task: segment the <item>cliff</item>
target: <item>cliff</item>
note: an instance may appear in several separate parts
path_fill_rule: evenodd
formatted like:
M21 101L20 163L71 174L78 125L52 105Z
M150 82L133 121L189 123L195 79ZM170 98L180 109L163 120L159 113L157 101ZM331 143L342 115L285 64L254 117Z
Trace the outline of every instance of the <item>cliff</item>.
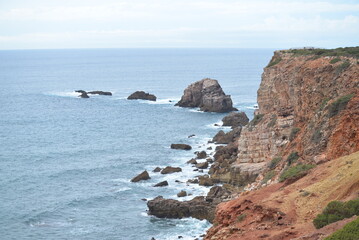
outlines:
M230 145L238 147L231 156L217 158L221 160L212 170L212 178L240 186L246 186L245 190L255 190L248 193L243 193L236 199L219 205L214 226L209 231L205 239L260 239L290 239L302 236L306 228L315 231L311 223L315 214L322 210L328 201L353 197L353 193L359 190L359 168L358 164L359 158L359 134L359 61L357 56L336 51L283 50L275 52L273 58L263 72L257 99L259 107L253 120L242 129L240 137ZM355 161L354 176L348 176L344 158L339 157L350 155L351 161ZM299 190L316 188L316 192L308 198L302 197ZM342 169L342 175L351 180L335 182L334 186L330 180L339 178L338 169ZM293 167L301 173L288 179L288 170ZM312 201L311 208L303 207ZM320 185L320 181L328 184ZM246 218L245 222L238 219ZM325 191L331 193L326 196Z

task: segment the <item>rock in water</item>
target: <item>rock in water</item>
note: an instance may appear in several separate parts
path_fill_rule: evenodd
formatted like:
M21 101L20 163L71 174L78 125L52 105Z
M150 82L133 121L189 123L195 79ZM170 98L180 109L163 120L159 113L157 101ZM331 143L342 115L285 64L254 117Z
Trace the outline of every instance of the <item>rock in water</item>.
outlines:
M208 168L208 162L207 161L205 162L196 164L196 167L199 169L204 169Z
M183 190L177 194L177 197L183 197L187 196L187 192Z
M222 119L223 125L224 126L230 126L233 128L241 126L245 126L249 122L249 118L247 116L244 112L232 112L230 113Z
M203 159L207 157L207 153L204 151L200 151L202 152L197 153L197 158L199 159Z
M171 149L175 149L186 150L190 150L193 148L189 145L185 144L171 144Z
M161 172L161 174L168 174L177 172L181 172L183 170L179 167L174 167L168 166L164 168Z
M143 100L156 101L156 96L152 94L146 93L143 91L137 91L133 93L126 99L130 100L134 100L139 99Z
M210 112L227 112L237 110L233 106L232 101L230 95L225 95L222 89L217 80L206 78L191 84L184 90L184 94L181 99L176 105L182 107L199 107L201 111Z
M159 187L168 186L169 185L167 181L164 181L160 182L153 186L155 187Z
M101 91L91 91L87 93L90 94L94 94L101 95L112 96L112 93L111 92Z
M81 98L89 98L88 94L86 92L82 92L81 95L78 96Z
M144 171L138 175L132 179L131 178L131 182L138 182L142 180L146 180L150 179L150 177L147 171Z

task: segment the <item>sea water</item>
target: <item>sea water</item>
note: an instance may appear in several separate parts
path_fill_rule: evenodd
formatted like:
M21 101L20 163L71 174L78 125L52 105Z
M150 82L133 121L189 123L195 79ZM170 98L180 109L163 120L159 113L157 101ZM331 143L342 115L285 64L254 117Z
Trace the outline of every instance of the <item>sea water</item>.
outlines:
M146 199L151 199L159 195L169 198L178 199L176 194L183 189L194 196L208 193L208 188L193 184L187 185L186 180L199 174L185 163L194 156L195 151L206 150L208 141L222 128L215 126L226 114L200 112L196 109L179 108L174 106L190 83L209 77L218 80L226 94L231 95L235 106L241 111L245 111L249 117L253 116L253 106L256 102L256 92L259 86L262 70L269 61L273 51L269 49L90 49L86 50L32 50L0 51L0 239L131 239L176 239L181 236L185 239L196 239L210 227L209 222L192 219L160 219L147 215ZM157 102L138 100L125 100L135 90L143 90L158 96ZM88 99L80 99L74 89L112 91L114 96L92 96ZM151 172L155 167L180 166L184 172L165 175ZM146 169L151 175L151 180L131 184L130 179ZM170 149L170 143L186 143L194 147L190 152ZM154 188L154 184L166 180L170 183L168 187Z

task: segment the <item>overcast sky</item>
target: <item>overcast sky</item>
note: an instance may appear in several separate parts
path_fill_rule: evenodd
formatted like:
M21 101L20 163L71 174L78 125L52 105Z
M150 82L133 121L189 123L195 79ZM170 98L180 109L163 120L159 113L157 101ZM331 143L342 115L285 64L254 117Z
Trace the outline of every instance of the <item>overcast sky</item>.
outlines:
M0 0L0 49L74 48L113 48L142 47L218 47L251 48L284 48L308 46L322 47L359 46L359 0L344 0L340 1L326 0L280 0L276 1L264 0L114 0Z

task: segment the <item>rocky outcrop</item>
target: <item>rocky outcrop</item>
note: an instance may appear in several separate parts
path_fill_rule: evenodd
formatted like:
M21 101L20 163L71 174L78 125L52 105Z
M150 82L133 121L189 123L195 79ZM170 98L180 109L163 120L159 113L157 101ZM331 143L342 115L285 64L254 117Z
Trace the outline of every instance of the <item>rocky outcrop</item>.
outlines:
M203 159L207 157L207 153L205 151L201 151L197 153L197 159Z
M131 100L135 100L139 99L143 100L156 101L156 96L152 94L146 93L143 91L137 91L133 93L126 99Z
M232 105L232 101L229 95L225 95L222 89L217 80L208 78L201 80L191 84L184 90L184 94L181 99L176 105L182 107L189 107L193 108L195 107L199 107L201 111L210 112L227 112L237 110Z
M142 180L146 180L150 179L150 177L147 171L144 171L138 175L130 180L132 181L130 182L138 182Z
M99 95L112 96L112 93L107 91L91 91L87 93L90 94Z
M229 132L226 133L222 130L219 131L213 138L213 142L217 143L218 144L227 144L232 142L236 140L235 139L239 137L241 133L242 128L241 127L237 127L235 128Z
M171 144L171 149L186 150L190 150L193 148L189 145L185 144Z
M232 112L230 113L222 119L223 125L221 126L231 126L232 128L241 127L247 125L249 121L249 119L245 113L243 112Z
M164 181L160 182L154 185L154 187L161 187L168 186L169 185L167 181Z
M161 174L169 174L177 172L181 172L183 170L179 167L174 167L168 166L164 168L161 172Z
M88 94L86 92L82 92L79 96L81 98L89 98Z

